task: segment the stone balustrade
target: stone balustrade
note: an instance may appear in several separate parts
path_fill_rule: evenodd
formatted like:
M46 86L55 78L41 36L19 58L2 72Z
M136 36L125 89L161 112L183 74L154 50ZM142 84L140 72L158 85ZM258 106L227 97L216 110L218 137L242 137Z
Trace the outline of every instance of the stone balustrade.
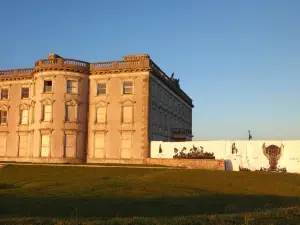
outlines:
M34 69L32 68L22 68L20 69L16 69L4 70L0 70L0 75L11 75L24 74L28 74L32 73Z

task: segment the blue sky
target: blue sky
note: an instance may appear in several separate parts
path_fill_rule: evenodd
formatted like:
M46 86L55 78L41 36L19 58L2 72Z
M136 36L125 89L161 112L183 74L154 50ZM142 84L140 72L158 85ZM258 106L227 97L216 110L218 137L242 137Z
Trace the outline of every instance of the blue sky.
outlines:
M0 69L31 67L36 59L45 58L49 52L55 52L63 56L92 62L118 60L124 55L142 53L148 53L157 64L168 74L175 72L175 76L180 78L181 87L193 98L195 107L193 111L193 131L195 140L233 139L246 139L250 128L254 139L300 139L300 0L265 0L239 1L163 0L131 0L99 1L58 0L44 1L2 0L0 4Z

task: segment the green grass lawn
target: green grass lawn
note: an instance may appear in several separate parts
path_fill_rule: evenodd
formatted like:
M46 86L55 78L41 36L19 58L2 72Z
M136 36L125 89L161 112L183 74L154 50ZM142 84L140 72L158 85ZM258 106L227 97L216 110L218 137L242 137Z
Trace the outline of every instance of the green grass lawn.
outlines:
M33 166L20 166L13 165L0 170L0 224L75 224L74 220L79 224L242 224L259 224L258 220L267 225L266 221L275 221L269 224L300 224L300 175L284 173L240 172L212 171L178 169L132 168L108 168Z

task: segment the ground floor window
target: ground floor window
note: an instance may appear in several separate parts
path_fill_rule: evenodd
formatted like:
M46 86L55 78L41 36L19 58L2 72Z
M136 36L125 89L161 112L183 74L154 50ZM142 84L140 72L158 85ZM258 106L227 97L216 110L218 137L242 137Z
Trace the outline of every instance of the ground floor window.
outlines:
M48 134L43 134L41 137L41 157L48 157L50 153L50 135Z

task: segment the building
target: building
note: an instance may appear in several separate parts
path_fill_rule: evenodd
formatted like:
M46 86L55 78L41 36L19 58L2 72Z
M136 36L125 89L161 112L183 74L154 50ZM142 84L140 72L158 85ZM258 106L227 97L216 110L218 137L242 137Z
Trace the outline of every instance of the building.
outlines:
M141 159L149 157L150 140L162 140L171 141L191 139L193 101L180 89L178 80L169 77L152 61L148 55L132 55L126 56L120 61L92 63L71 59L63 58L55 54L49 54L48 58L36 61L33 68L5 70L0 70L0 161L47 162L97 162L97 159Z

